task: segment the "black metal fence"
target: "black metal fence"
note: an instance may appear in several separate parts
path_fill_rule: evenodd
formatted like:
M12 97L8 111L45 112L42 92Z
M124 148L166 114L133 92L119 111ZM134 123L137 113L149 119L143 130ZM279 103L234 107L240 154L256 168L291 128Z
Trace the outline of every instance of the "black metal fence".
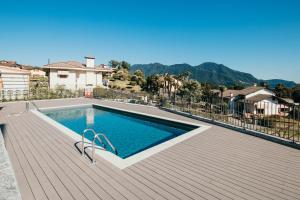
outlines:
M139 104L147 105L151 105L155 104L155 102L152 97L148 94L141 92L133 92L122 90L118 90L99 88L94 88L93 93L93 97L98 99L102 99L120 102L132 103Z
M188 113L209 119L213 121L217 121L231 125L272 135L294 142L300 142L300 106L293 104L279 102L259 101L258 102L245 100L233 101L226 102L219 98L203 98L200 102L194 103L178 102L174 104L165 104L164 107L175 110Z

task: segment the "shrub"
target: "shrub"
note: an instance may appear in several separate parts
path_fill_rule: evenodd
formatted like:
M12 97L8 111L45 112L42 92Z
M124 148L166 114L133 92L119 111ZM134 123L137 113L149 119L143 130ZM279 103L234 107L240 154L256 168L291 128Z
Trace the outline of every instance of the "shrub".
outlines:
M136 81L132 81L131 80L130 85L135 86L137 85L137 82Z

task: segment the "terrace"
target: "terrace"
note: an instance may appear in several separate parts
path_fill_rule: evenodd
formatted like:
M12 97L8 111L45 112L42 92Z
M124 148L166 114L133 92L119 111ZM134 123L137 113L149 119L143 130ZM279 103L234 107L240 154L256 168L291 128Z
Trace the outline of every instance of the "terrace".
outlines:
M149 157L124 169L120 169L97 155L95 166L87 159L82 157L74 145L75 141L31 112L26 112L25 102L5 103L0 116L1 121L4 126L4 133L5 145L9 155L18 184L22 199L173 199L300 199L300 154L299 150L245 134L165 111L152 107L92 99L77 98L71 99L34 101L39 108L96 103L102 105L180 120L187 122L211 126L211 128L186 140Z

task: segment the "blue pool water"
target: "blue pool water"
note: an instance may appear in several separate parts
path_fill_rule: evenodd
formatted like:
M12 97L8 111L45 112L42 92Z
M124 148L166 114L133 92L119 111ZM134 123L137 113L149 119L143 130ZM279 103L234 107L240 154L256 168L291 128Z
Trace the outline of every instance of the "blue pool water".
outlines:
M101 132L104 133L111 142L116 148L118 152L118 156L122 158L126 158L130 156L159 144L190 131L197 127L167 121L124 112L122 112L97 106L91 107L69 108L68 109L50 110L43 112L44 114L77 133L81 135L86 128L93 128L97 133ZM89 133L85 136L90 140L92 140L93 135Z

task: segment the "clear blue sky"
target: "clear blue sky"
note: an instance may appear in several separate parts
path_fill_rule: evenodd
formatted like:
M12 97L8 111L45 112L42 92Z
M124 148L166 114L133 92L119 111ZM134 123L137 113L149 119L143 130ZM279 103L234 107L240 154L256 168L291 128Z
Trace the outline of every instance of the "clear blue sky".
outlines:
M74 60L82 61L84 55L95 55L97 63L106 63L111 59L127 60L131 63L141 63L160 62L164 64L186 63L197 65L207 61L212 61L223 64L237 70L251 73L257 77L266 79L275 78L282 78L300 82L300 1L278 0L251 0L193 1L189 0L177 1L160 0L88 1L54 1L27 1L1 0L0 21L0 59L15 60L20 63L36 65L46 64L49 57L51 61Z

